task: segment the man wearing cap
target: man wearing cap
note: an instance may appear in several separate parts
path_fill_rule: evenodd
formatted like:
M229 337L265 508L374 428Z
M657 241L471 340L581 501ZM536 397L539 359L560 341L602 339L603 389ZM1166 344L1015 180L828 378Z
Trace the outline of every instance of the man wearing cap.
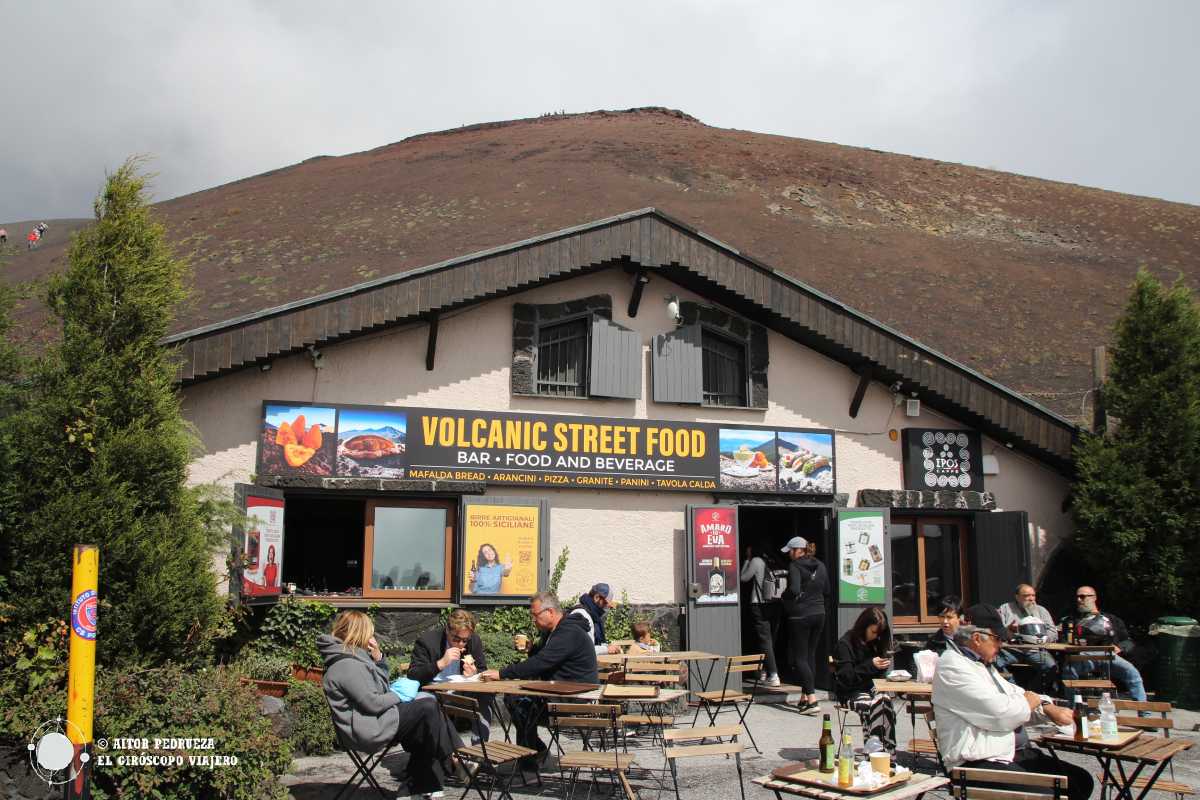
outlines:
M1031 721L1064 725L1073 723L1071 710L1048 703L1041 695L1024 690L1000 677L993 664L1009 631L995 607L979 604L967 609L964 615L967 622L959 626L947 648L940 657L932 684L932 702L938 733L938 747L946 770L959 767L1064 775L1068 778L1068 795L1071 800L1086 800L1091 794L1094 782L1087 770L1046 755L1031 745L1022 727Z
M581 617L585 620L589 635L592 637L596 654L619 653L621 649L616 645L607 643L603 619L607 611L613 604L611 600L612 591L608 583L597 583L591 587L590 591L580 597L580 604L570 611L570 615Z
M790 539L781 550L789 555L788 583L781 600L788 627L789 645L789 664L799 678L803 696L798 702L799 709L806 712L818 707L815 691L815 660L817 647L825 619L825 598L830 591L827 573L824 566L808 549L808 543L804 538L797 536Z

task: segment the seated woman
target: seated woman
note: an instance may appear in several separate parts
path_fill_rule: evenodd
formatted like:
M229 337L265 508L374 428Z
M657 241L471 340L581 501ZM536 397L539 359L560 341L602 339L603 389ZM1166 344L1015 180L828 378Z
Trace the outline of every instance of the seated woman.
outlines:
M863 610L852 627L837 643L834 650L835 672L835 689L837 700L855 711L862 719L864 736L877 735L889 752L894 753L896 748L896 716L891 696L874 692L873 679L884 677L892 664L887 654L890 637L890 628L886 614L878 607L870 607Z
M946 596L940 599L938 606L939 630L930 636L923 647L940 655L946 649L954 634L962 622L962 605L960 599L955 596Z
M316 642L325 661L324 690L332 712L333 721L341 739L361 752L373 753L390 744L399 743L410 756L408 767L409 789L414 795L428 797L441 792L442 784L435 765L447 760L460 742L445 722L435 700L426 696L403 704L399 695L390 690L388 666L377 644L371 619L361 611L342 611L335 620L331 634L321 634Z

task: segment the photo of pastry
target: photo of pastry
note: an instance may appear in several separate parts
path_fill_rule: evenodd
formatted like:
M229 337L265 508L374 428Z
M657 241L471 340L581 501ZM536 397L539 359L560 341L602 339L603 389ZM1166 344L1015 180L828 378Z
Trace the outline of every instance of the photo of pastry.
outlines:
M334 476L335 445L334 434L338 412L332 408L309 406L269 405L265 408L263 429L260 435L260 473L267 475L304 475L330 477Z
M751 429L731 429L721 428L719 434L720 466L721 487L751 491L776 491L776 473L777 441L774 431Z
M404 478L406 466L406 416L404 412L385 409L344 409L340 411L337 452L338 474L343 476L385 478Z
M779 446L779 491L811 494L832 494L834 489L833 456L833 434L787 431L779 431L777 439Z

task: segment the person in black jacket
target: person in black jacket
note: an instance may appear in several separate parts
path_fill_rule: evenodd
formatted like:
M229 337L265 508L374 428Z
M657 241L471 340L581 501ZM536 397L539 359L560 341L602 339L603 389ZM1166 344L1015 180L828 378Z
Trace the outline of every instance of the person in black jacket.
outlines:
M1111 645L1117 647L1109 667L1112 680L1134 700L1145 702L1147 698L1142 677L1138 669L1127 657L1132 654L1134 644L1125 624L1116 615L1100 612L1097 591L1092 586L1080 586L1076 593L1076 607L1074 613L1065 619L1064 623L1072 629L1076 642L1092 645ZM1063 671L1063 679L1078 679L1099 670L1103 662L1098 661L1069 662Z
M787 587L781 599L784 613L787 618L790 666L799 676L803 695L798 704L800 711L806 712L817 708L814 673L816 652L825 619L825 598L830 592L829 581L824 565L812 555L807 542L801 537L794 537L781 549L790 557Z
M530 599L530 614L535 626L543 633L540 643L531 650L528 659L497 670L488 670L481 673L482 680L499 680L520 679L573 681L598 684L598 666L592 637L584 620L577 616L565 615L556 596L548 592L539 592ZM539 757L547 748L537 734L537 726L544 714L544 704L536 698L507 696L505 701L516 729L517 743L538 751ZM526 762L522 767L537 766Z
M962 607L961 600L955 596L949 595L941 598L938 606L939 630L930 636L924 644L924 649L932 651L940 655L947 647L955 632L962 623Z
M486 670L486 657L481 639L475 631L476 619L472 613L463 609L455 609L447 618L446 626L426 632L415 641L411 656L407 677L422 684L453 681L463 678L471 678ZM491 698L479 697L483 727L473 732L474 738L488 740L492 713Z
M887 750L894 754L896 747L896 715L891 696L874 692L873 679L884 677L890 668L889 646L891 639L889 621L881 607L870 607L863 610L850 630L838 640L834 650L835 672L835 690L838 701L854 710L861 718L865 736L875 735L880 738Z

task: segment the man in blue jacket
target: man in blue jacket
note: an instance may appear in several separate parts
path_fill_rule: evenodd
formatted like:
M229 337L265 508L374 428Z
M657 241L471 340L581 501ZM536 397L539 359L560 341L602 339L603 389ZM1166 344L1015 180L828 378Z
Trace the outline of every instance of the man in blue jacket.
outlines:
M539 592L530 599L530 613L534 624L542 633L541 642L531 650L528 659L497 670L489 670L480 674L482 680L559 680L598 684L598 669L595 649L585 621L579 617L564 615L557 597L550 592ZM538 758L547 748L537 734L537 727L544 714L544 704L536 698L510 696L505 699L516 730L517 743L538 751ZM537 765L525 763L523 767Z

